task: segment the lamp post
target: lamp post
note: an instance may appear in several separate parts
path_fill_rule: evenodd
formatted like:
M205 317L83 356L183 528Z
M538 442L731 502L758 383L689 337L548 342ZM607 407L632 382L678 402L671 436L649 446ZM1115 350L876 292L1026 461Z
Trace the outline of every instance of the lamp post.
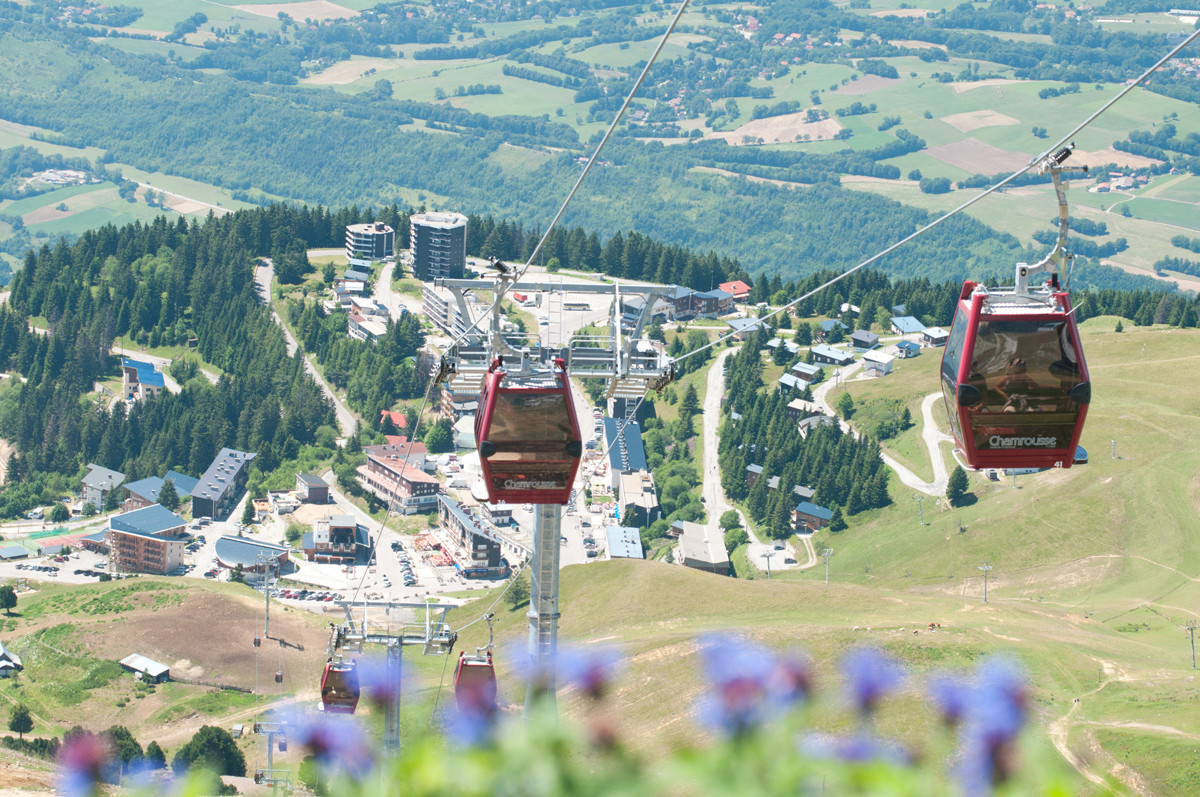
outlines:
M1198 624L1192 620L1188 620L1185 625L1185 628L1189 634L1191 645L1192 665L1194 670L1196 668L1196 659L1194 639L1194 633Z
M984 573L984 602L988 604L988 592L987 588L988 580L988 573L992 568L991 564L985 562L977 568Z
M829 581L829 561L834 552L832 548L827 547L822 549L820 555L824 558L826 571L825 584L827 588Z
M919 525L924 526L925 524L923 518L923 496L916 496L915 499L918 503L919 517Z
M767 579L770 580L771 576L770 562L775 552L774 550L769 550L764 556L766 561L767 569Z

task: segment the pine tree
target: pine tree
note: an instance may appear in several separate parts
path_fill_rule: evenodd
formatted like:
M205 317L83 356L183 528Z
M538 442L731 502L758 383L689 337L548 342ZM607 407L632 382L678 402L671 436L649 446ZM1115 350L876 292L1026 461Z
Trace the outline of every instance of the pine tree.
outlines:
M948 479L946 496L952 506L959 506L967 492L969 485L968 478L966 473L961 466L956 466Z
M172 479L167 479L160 490L158 503L164 507L173 511L178 507L180 502L179 497Z
M255 516L255 512L251 498L249 495L247 495L244 510L241 519L242 525L248 525L254 522Z
M18 732L19 738L23 739L23 733L33 731L34 724L28 708L23 704L18 704L12 708L8 728L12 732Z
M848 526L844 518L840 507L835 506L832 512L832 516L830 521L829 528L831 532L839 532L845 530Z

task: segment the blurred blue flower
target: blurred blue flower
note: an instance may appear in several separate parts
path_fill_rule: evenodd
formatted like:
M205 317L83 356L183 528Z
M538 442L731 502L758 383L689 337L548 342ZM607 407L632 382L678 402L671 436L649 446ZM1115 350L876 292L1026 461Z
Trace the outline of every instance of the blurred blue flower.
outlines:
M841 666L844 674L847 696L860 714L866 715L872 713L881 698L901 687L906 681L906 672L896 661L885 655L876 648L863 646L852 650L843 657Z
M770 694L770 681L776 670L776 659L770 651L739 636L711 634L701 638L701 656L705 674L713 688L702 696L698 708L700 720L710 727L732 735L741 734L756 727L771 717L776 708L768 698Z
M90 797L96 794L98 784L102 782L103 772L111 764L111 752L107 742L103 737L87 732L69 737L64 743L59 754L58 793L67 797Z
M1016 742L1026 718L1028 692L1025 679L1020 669L1013 663L1004 659L991 659L982 664L976 674L966 715L967 719L960 735L961 756L957 771L967 795L989 794L994 786L1005 782L1016 771Z
M441 724L450 743L461 747L479 747L494 741L498 718L498 712L480 710L468 702L462 705L452 704L441 712Z
M927 690L944 723L951 726L956 726L964 720L970 708L973 686L970 682L960 677L948 674L940 674L930 677L927 683Z
M558 661L558 672L563 682L570 684L594 699L600 699L623 668L623 658L618 650L604 647L565 647L559 650Z
M324 774L344 773L356 779L367 773L374 766L374 748L359 722L351 716L294 711L286 715L285 723L287 739L312 754Z
M799 744L802 752L814 758L842 761L852 763L864 763L879 761L896 764L910 764L910 757L902 747L895 741L884 740L869 734L857 734L850 736L839 736L828 734L811 734L804 737Z

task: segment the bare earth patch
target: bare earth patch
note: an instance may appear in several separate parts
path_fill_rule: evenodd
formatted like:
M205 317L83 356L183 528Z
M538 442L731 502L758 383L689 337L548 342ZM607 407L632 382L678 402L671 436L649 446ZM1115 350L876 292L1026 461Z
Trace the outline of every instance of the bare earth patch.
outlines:
M705 138L714 139L722 139L732 145L743 145L747 136L757 143L757 139L761 138L763 144L790 142L806 136L813 141L832 139L843 128L835 119L827 119L817 122L805 122L805 112L798 112L751 121L730 132L710 134Z
M973 138L968 138L961 141L927 148L926 153L936 159L971 173L994 174L1002 172L1010 172L1026 165L1029 159L1027 154L1003 150Z
M887 78L876 75L865 75L840 87L833 93L845 96L861 96L876 91L892 87L901 83L903 79L897 78Z
M980 110L944 116L940 120L963 132L969 132L973 130L988 127L1020 124L1020 120L992 110Z
M15 449L9 441L0 439L0 484L4 483L7 474L6 472L8 460L15 451Z
M1090 169L1110 164L1132 168L1143 168L1157 165L1162 162L1155 159L1115 150L1111 146L1105 149L1091 152L1077 149L1073 152L1068 165L1073 166L1087 165Z
M343 85L352 83L365 75L370 69L381 70L395 68L395 62L384 59L366 59L354 61L342 61L334 64L322 71L304 78L301 82L313 85Z
M949 51L946 45L916 40L892 40L891 43L899 47L903 47L911 49L940 49L944 51Z
M1006 79L996 78L977 81L957 82L951 84L956 94L960 94L974 89L998 85L1015 84L1022 81L1011 79Z
M232 7L242 11L260 16L271 18L276 18L279 13L283 13L295 20L307 20L322 21L330 19L343 19L358 16L359 12L325 0L307 0L303 2L280 3L257 5L240 5Z

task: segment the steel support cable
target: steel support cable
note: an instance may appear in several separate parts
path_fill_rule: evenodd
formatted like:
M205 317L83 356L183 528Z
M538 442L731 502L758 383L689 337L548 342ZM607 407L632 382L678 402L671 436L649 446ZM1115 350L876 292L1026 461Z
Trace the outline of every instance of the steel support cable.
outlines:
M1039 164L1065 144L1165 64L1176 56L1181 50L1200 36L1200 27L1135 80L1129 83L1112 98L1043 153L1031 159L1026 165L962 204L871 257L837 275L814 289L783 306L763 316L759 320L764 322L839 282L859 270L879 260L920 235L941 224L987 196L1000 189ZM729 339L743 330L729 332L704 345L672 359L677 363Z

